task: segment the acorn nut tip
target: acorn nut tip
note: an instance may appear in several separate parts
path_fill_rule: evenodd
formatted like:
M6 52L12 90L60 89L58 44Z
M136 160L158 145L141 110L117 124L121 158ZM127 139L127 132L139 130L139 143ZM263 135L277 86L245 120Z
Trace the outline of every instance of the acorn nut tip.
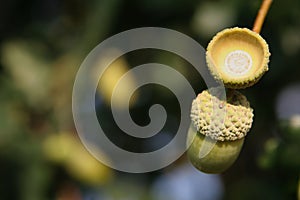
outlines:
M235 161L239 155L244 142L244 138L233 141L215 141L197 132L191 127L189 132L188 139L191 144L187 152L188 157L193 166L199 170L205 173L216 174L221 173L227 170ZM203 157L200 156L201 148L203 146L212 147L208 154Z

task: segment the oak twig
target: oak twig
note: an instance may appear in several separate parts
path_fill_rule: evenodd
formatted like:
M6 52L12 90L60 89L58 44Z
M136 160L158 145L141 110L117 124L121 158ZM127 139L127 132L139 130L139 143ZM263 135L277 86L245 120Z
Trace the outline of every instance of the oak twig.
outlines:
M262 4L261 5L260 9L258 13L252 30L257 33L260 33L261 29L267 13L269 9L272 2L272 0L263 0Z

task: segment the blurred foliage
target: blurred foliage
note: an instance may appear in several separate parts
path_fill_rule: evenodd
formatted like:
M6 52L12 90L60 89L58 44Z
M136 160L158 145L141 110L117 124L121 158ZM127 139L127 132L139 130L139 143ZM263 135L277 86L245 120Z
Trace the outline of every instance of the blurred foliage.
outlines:
M130 1L114 0L86 1L72 0L54 0L34 1L9 0L1 2L0 11L0 90L0 199L42 200L47 199L73 200L88 199L156 199L155 194L151 193L151 184L174 168L181 166L185 159L181 159L167 168L153 173L134 175L113 171L95 160L82 146L76 135L71 112L71 100L74 78L81 63L90 50L106 38L122 31L137 27L152 26L166 27L180 31L192 37L205 47L213 35L224 28L237 26L251 28L261 1L221 0L163 0L134 0ZM292 123L292 119L280 120L276 114L276 100L279 93L286 86L292 83L299 83L300 71L300 0L286 0L274 1L261 33L268 43L272 54L269 71L257 85L241 92L246 94L255 110L255 118L253 128L247 137L241 154L235 165L221 176L225 188L223 199L295 199L300 196L300 129ZM198 93L206 87L202 79L187 62L171 54L146 49L145 52L132 52L120 60L106 72L106 77L100 80L100 84L105 85L104 90L98 89L98 111L106 114L102 122L106 128L121 134L114 124L109 108L109 102L112 88L118 78L129 69L139 64L150 62L157 62L172 66L187 77ZM174 96L161 87L142 87L135 96L131 110L133 118L140 125L147 124L149 119L144 116L150 104L157 103L167 104L168 118L164 133L172 133L167 137L157 137L152 144L159 147L163 141L167 142L176 130L180 113ZM115 136L122 145L131 150L143 151L147 148L141 140L138 146L133 138ZM123 87L134 87L134 77L131 82Z

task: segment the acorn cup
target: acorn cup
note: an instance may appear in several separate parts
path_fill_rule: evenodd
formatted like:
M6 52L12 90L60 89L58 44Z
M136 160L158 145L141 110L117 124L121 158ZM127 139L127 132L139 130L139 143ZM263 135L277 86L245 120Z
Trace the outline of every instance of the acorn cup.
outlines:
M218 33L213 38L208 45L206 55L206 59L209 70L216 80L223 82L223 83L226 88L239 89L249 87L255 84L263 75L268 70L268 66L270 54L268 45L264 39L257 33L246 28L237 28L232 28L226 29Z
M187 144L189 146L187 154L192 164L198 169L206 173L219 173L223 172L231 166L237 158L243 145L244 139L252 126L253 118L253 110L250 105L245 96L235 90L231 91L226 100L220 100L217 96L213 95L207 90L206 90L199 94L192 104L191 115L192 123L188 133Z

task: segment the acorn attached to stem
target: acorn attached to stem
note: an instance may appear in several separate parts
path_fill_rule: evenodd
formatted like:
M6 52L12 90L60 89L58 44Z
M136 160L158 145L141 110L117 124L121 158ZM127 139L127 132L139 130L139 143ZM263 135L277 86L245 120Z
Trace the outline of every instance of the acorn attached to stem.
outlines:
M268 45L265 41L259 34L265 18L271 4L273 0L263 0L262 4L255 21L254 26L252 31L246 28L234 28L226 29L218 33L210 42L207 48L206 57L206 62L211 73L217 81L222 82L227 89L227 99L220 98L214 90L206 90L199 94L192 104L191 115L192 123L189 130L187 141L188 151L188 156L192 164L198 169L207 173L221 173L230 167L237 158L243 145L244 139L252 126L253 118L253 110L250 105L245 96L232 89L240 89L252 86L259 80L268 69L268 66L270 54Z
M221 173L230 167L234 162L238 156L243 145L244 139L252 126L253 118L253 110L250 105L245 96L236 91L232 90L228 93L226 100L221 100L207 90L206 90L199 94L192 104L191 115L192 123L188 135L187 144L190 145L187 153L192 164L198 169L207 173Z

